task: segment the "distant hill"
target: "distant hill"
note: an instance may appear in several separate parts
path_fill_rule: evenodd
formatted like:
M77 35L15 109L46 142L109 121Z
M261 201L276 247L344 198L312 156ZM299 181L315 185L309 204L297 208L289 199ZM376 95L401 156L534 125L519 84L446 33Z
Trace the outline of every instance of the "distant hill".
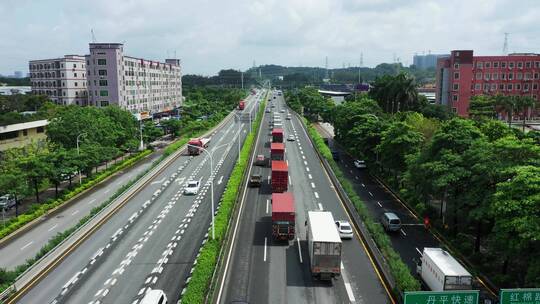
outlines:
M30 86L30 77L20 78L0 77L0 85L13 86Z

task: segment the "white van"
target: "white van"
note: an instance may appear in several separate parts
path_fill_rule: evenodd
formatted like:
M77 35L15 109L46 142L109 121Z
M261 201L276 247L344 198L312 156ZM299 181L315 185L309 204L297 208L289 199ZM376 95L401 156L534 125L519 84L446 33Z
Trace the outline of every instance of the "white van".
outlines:
M144 297L141 301L140 304L166 304L167 302L167 298L165 294L162 290L155 289L146 293Z

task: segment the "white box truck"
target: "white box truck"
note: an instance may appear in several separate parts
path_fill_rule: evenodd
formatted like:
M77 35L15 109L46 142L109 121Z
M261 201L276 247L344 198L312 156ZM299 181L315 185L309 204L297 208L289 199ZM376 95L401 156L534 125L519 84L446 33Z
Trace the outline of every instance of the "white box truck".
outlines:
M472 275L453 257L446 251L440 248L424 248L422 255L417 265L417 272L420 277L426 286L432 291L463 290L472 290Z
M313 276L323 280L329 280L336 276L339 276L341 271L341 261L342 243L331 212L319 211L309 211L307 222L307 237L311 271Z

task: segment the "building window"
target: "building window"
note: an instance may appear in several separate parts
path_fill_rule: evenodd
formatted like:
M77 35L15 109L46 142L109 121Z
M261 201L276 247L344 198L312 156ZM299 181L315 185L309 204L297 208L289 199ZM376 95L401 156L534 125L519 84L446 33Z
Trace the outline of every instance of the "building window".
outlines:
M64 73L61 73L61 77L63 78L64 77Z
M460 72L454 72L454 79L459 79L459 75L460 77L459 73Z
M526 62L525 65L526 68L531 68L532 64L532 62Z
M506 74L505 73L501 73L501 79L504 80L506 79Z
M39 127L37 127L36 130L37 133L44 133L44 131L45 131L43 126Z
M490 80L490 73L485 73L484 76L485 81L486 80Z
M452 107L452 111L453 113L457 113L457 108L456 107Z
M523 74L521 73L517 73L516 77L518 80L522 80L523 78Z
M28 136L28 131L27 130L23 130L23 136Z
M523 90L525 91L529 91L529 85L530 84L526 83L524 84L523 85Z
M101 107L105 107L109 105L109 102L107 101L101 101L100 103Z
M74 73L74 77L77 78L77 73Z
M535 74L534 72L534 79L539 79L540 77L540 73L536 72Z
M107 76L107 70L98 70L99 76Z
M508 73L508 80L513 80L513 78L514 74L512 73Z
M108 96L108 90L100 90L100 96L104 97Z
M106 64L106 59L98 59L98 65L106 65L107 63Z
M11 131L13 132L0 133L0 140L4 140L16 138L18 137L18 131Z
M513 84L508 84L507 86L507 90L510 91L514 90L513 89Z
M482 73L481 72L477 72L476 74L476 78L477 80L481 80L482 78Z
M533 86L533 90L538 90L538 83L534 83Z
M454 69L459 69L459 63L454 63Z
M452 98L453 101L457 102L458 100L458 95L453 95Z
M107 80L99 80L99 85L102 86L107 86L108 84Z
M476 65L477 68L482 69L483 67L483 62L477 62Z
M481 90L481 84L480 83L476 83L474 86L474 89L477 91Z
M521 69L522 67L523 69L523 62L517 62L517 67Z
M505 89L505 84L499 84L499 89L500 91L504 91Z
M535 61L535 65L534 63L535 67L536 68L540 68L540 61Z
M74 82L74 86L77 87L78 85L78 83L76 82Z
M510 69L514 68L514 64L516 63L512 62L509 62L508 66L510 67L508 68L512 68Z
M454 83L453 86L453 90L457 90L455 91L459 90L459 84L458 83Z
M484 91L488 91L489 89L489 83L484 83L483 88Z
M521 89L521 84L517 83L519 84L516 84L516 90L520 91Z
M493 68L498 68L499 66L499 62L493 62Z
M490 68L491 67L491 63L490 62L486 62L485 64L485 68Z
M493 81L494 80L498 80L498 73L493 73L492 76Z
M497 84L496 83L492 83L491 86L491 91L495 91L497 88Z

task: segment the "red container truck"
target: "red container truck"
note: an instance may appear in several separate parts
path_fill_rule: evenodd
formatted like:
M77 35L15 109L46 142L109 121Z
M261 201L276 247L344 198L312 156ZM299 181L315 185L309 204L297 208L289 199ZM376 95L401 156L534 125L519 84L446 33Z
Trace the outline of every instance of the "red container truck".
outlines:
M275 142L282 143L283 143L284 132L283 129L279 128L274 128L272 131L272 142L277 143Z
M210 138L192 138L188 143L188 154L191 155L198 155L203 151L199 148L207 148L210 141Z
M279 160L283 161L284 160L285 146L283 143L271 143L271 149L270 147L271 153L271 160Z
M271 182L272 192L283 192L287 191L288 187L288 167L286 161L272 161L272 165Z
M244 110L245 106L245 104L244 100L242 100L239 102L238 109L240 110Z
M292 192L287 192L283 193L272 193L272 235L274 240L293 240L295 236L295 211L294 198Z

